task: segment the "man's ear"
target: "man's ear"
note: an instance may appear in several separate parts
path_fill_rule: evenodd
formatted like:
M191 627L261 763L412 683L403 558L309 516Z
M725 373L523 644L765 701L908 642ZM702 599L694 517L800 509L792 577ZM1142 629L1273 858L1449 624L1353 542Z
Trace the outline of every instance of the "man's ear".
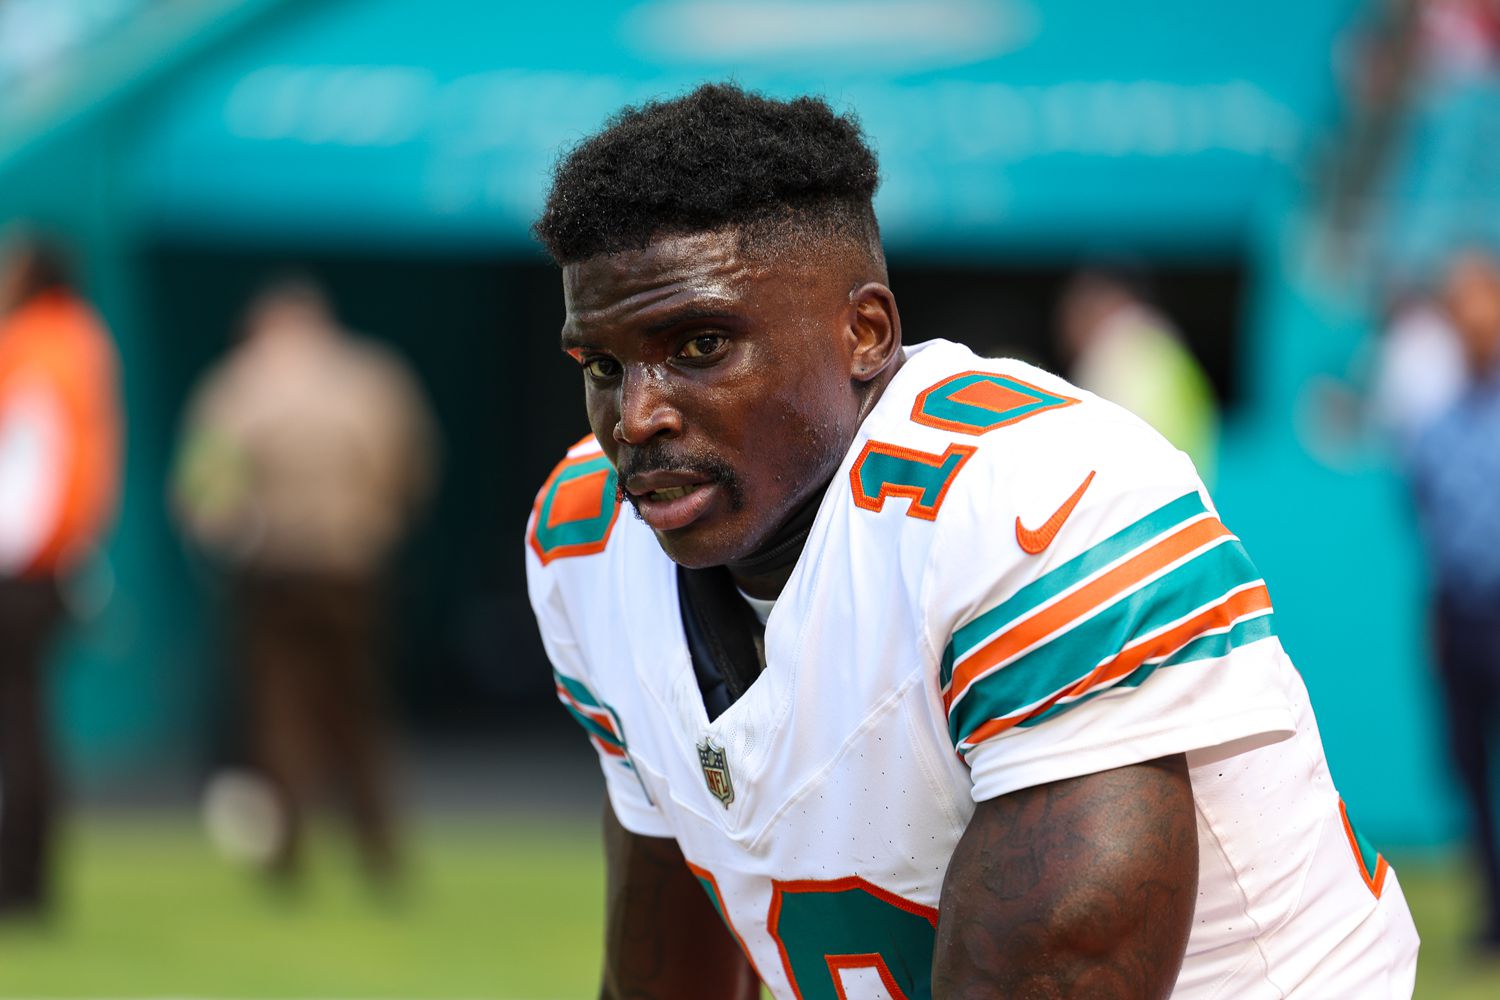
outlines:
M850 292L851 318L849 332L852 341L851 376L857 382L869 382L886 370L898 356L901 345L901 327L899 314L893 293L884 284L869 282Z

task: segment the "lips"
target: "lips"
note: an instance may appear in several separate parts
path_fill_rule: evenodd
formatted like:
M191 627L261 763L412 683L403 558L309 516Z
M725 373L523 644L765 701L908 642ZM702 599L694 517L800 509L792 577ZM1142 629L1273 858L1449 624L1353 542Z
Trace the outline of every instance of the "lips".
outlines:
M718 484L697 474L670 472L659 472L630 477L626 484L626 491L643 520L656 531L671 531L686 527L703 515L721 490Z

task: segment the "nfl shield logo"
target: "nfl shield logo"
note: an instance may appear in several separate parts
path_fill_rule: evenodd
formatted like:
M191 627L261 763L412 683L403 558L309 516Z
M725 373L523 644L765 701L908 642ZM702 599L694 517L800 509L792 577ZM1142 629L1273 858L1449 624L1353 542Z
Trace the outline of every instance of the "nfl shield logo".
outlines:
M715 746L710 739L706 739L696 747L708 788L713 795L720 800L726 810L734 798L734 792L723 748Z

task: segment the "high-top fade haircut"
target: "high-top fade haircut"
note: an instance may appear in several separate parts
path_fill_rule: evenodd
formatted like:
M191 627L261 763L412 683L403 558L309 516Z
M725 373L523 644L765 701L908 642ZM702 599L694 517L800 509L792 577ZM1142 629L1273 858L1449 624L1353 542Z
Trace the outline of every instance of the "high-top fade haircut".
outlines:
M728 84L706 84L681 97L625 108L610 119L603 130L579 143L560 160L544 210L533 231L559 266L644 247L661 237L736 228L750 247L822 246L835 239L862 253L883 280L884 261L872 200L879 182L877 162L853 113L839 115L819 97L774 100Z

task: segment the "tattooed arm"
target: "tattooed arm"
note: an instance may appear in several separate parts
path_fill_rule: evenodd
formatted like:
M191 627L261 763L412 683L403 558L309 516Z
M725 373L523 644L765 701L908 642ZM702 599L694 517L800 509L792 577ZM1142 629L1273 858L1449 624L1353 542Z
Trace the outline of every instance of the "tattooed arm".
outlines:
M730 1000L754 1000L759 997L759 982L748 961L684 859L674 839L637 836L621 826L609 804L605 804L604 837L607 874L605 963L600 1000L699 1000L705 996Z
M1106 998L1156 998L1170 995L1186 949L1197 894L1198 860L1194 807L1185 759L1178 756L1025 789L979 804L953 855L942 890L933 979L935 1000Z

